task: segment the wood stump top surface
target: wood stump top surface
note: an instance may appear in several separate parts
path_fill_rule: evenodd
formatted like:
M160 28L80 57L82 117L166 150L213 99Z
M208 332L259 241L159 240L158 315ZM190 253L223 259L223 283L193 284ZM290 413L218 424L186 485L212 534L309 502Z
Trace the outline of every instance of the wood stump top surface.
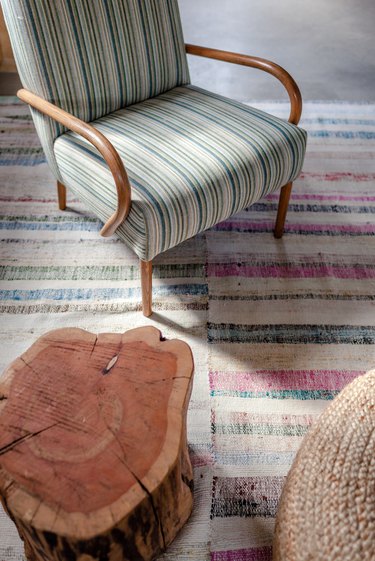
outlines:
M131 330L123 334L94 334L78 329L63 329L50 332L38 339L30 349L12 363L0 380L0 492L6 499L9 510L34 527L49 531L60 531L67 535L74 533L84 518L86 534L94 534L124 516L124 511L130 511L166 477L180 452L184 419L190 394L193 364L190 348L180 340L163 341L157 328L145 327Z

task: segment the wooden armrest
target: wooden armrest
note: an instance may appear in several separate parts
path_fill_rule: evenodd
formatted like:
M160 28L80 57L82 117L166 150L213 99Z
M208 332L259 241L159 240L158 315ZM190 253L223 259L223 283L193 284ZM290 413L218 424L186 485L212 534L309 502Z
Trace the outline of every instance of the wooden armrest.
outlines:
M301 116L302 108L302 100L300 91L296 83L289 73L280 66L268 60L247 55L193 45L186 43L186 53L194 55L219 60L236 64L260 69L276 77L285 87L288 93L291 104L291 109L289 118L289 122L297 125Z
M100 153L109 167L114 179L117 191L118 202L117 209L104 225L100 232L103 237L111 236L120 225L126 218L130 210L131 202L131 189L128 177L123 163L117 151L105 136L91 125L83 121L33 93L25 89L21 89L17 92L17 96L22 100L38 111L48 116L84 138L97 148Z

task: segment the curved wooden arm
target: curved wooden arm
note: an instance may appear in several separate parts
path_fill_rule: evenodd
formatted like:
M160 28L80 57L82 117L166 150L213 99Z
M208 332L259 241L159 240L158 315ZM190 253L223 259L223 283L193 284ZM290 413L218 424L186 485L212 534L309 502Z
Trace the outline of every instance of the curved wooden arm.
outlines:
M302 100L300 91L296 83L289 73L280 66L268 60L256 57L220 50L214 49L188 44L185 44L187 54L190 54L215 59L236 64L260 69L276 77L284 86L288 93L291 104L291 109L289 118L289 122L297 125L301 116L302 108Z
M104 225L100 233L103 236L109 236L113 234L118 227L126 218L130 210L131 200L131 189L128 177L123 163L117 151L105 136L91 125L83 121L26 89L22 89L17 92L17 96L22 100L40 112L50 117L74 132L80 135L96 147L108 165L113 176L117 190L118 204L117 209Z

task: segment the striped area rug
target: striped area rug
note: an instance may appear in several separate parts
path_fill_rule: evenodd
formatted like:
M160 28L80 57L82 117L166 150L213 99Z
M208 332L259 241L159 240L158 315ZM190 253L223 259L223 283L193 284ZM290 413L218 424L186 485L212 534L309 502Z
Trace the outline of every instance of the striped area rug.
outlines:
M272 234L278 195L273 195L200 236L159 257L155 262L154 315L149 321L140 314L140 283L137 260L117 238L99 238L100 223L71 195L66 213L57 210L54 180L48 170L27 110L13 98L3 98L0 109L1 239L1 370L44 332L54 327L76 326L96 332L120 332L139 325L154 324L167 338L178 337L190 343L195 357L195 383L189 411L188 425L190 449L195 471L195 506L192 518L164 556L164 561L270 561L274 521L283 482L296 452L311 423L346 383L375 365L375 106L370 104L306 103L302 125L309 133L309 147L303 174L295 184L284 239L275 241ZM23 558L22 545L6 515L0 512L0 561L19 561ZM287 116L288 106L283 103L256 104L280 116Z

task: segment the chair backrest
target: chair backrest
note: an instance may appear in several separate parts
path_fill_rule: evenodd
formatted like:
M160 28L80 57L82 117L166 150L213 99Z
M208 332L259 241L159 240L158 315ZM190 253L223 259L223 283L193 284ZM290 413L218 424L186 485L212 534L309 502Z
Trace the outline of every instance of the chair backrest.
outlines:
M2 0L2 7L20 77L24 87L88 122L119 109L157 95L172 88L189 82L189 76L177 0ZM64 131L63 127L32 110L38 133L50 164L54 169L53 142Z

